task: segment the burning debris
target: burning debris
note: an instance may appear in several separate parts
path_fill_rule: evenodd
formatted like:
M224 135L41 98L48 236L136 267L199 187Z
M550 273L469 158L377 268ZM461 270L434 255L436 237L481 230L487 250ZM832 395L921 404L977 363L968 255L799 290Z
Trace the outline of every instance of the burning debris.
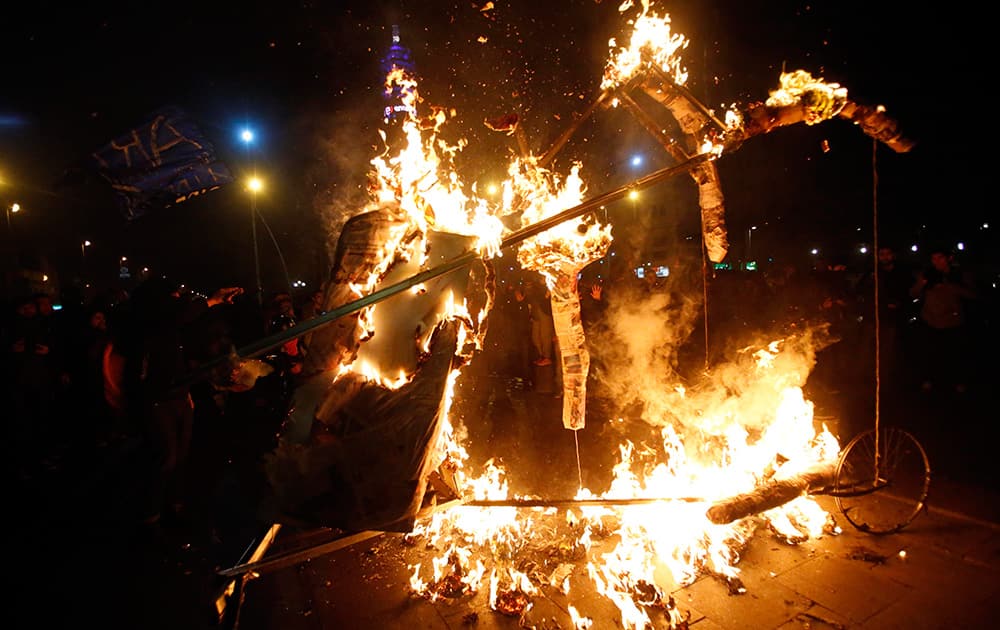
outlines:
M871 550L861 545L858 545L851 549L848 557L852 560L857 560L869 563L873 565L884 565L888 560L888 556Z
M736 567L741 549L758 528L767 526L791 543L830 532L830 518L809 495L830 485L841 446L825 426L817 425L801 390L815 357L806 334L754 349L752 364L715 366L719 384L645 388L644 420L655 429L648 444L622 443L609 489L600 496L581 486L572 500L511 496L504 469L491 459L478 477L464 467L467 457L447 417L455 381L481 345L493 299L491 259L516 243L520 267L542 274L551 295L564 387L562 425L575 431L585 428L589 355L581 322L577 277L585 266L607 255L612 230L589 211L601 201L623 197L625 189L587 201L579 163L564 178L546 167L577 125L604 103L624 104L679 164L637 182L646 186L678 173L689 173L698 187L704 249L709 259L721 262L728 250L722 189L714 160L751 138L799 121L812 125L838 116L858 123L863 131L901 152L912 147L882 110L851 103L844 88L814 79L805 71L782 74L780 87L766 102L719 119L687 91L679 54L688 42L644 4L629 47L616 49L605 71L602 94L542 158L523 154L511 163L499 205L468 194L449 163L465 145L447 146L434 135L453 113L441 107L418 119L416 82L396 68L386 81L407 95L411 118L402 125L402 147L374 158L370 204L344 225L324 297L326 311L339 315L313 334L305 382L297 391L288 433L267 463L277 514L293 522L329 527L406 532L406 542L428 559L412 565L411 592L432 602L465 598L488 585L491 610L523 619L544 587L568 597L582 588L584 573L592 589L618 606L623 628L661 627L688 628L689 620L662 586L664 570L675 584L688 585L700 575L718 576L734 594L745 592ZM464 504L416 518L435 474ZM680 128L679 141L657 128L632 94L636 90L667 110ZM512 115L485 121L488 128L518 136L520 118ZM567 603L573 628L588 628L592 622ZM512 236L499 218L520 215L521 229Z
M569 221L524 242L518 250L518 261L524 269L537 271L543 276L551 296L552 314L560 356L563 385L563 423L566 428L576 430L584 428L586 409L586 384L591 362L581 321L577 281L582 268L604 257L612 241L610 226L601 224L592 214L579 221ZM512 183L509 192L505 191L505 199L515 199L524 208L521 215L523 225L530 225L555 214L561 209L578 205L582 200L584 189L579 173L580 166L575 164L564 184L555 176L531 161L519 161L512 166L510 173Z

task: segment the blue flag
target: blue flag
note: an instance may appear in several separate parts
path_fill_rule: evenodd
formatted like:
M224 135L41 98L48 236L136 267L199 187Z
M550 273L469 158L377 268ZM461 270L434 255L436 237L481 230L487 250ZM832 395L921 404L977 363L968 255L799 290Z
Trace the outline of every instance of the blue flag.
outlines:
M91 154L93 163L115 192L126 219L133 220L151 209L168 207L216 189L234 180L230 169L216 157L214 147L185 112L175 107L167 107L156 112L146 121L118 137Z

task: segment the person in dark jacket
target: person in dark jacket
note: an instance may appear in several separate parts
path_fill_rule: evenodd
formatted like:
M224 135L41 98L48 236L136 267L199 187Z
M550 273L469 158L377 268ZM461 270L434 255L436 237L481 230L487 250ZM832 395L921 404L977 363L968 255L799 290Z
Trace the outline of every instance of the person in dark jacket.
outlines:
M222 288L208 298L181 296L175 287L162 278L151 278L138 287L132 297L132 339L126 351L125 384L128 409L144 433L151 456L148 485L143 508L143 522L150 525L158 523L165 508L177 515L184 507L185 475L193 428L193 403L190 386L182 383L191 366L188 362L194 349L184 345L197 337L192 331L209 309L220 304L229 303L243 291L239 288Z
M969 302L975 299L977 294L972 276L955 264L953 254L944 248L936 248L931 251L929 266L919 273L910 291L911 296L920 301L921 344L923 376L921 387L925 392L943 384L949 384L959 393L965 392L970 374L970 343L967 312Z

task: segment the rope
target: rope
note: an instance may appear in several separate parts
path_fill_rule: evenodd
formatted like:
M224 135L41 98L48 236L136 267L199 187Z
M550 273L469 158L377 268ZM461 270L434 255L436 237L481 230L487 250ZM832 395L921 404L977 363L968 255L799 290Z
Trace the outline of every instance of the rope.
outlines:
M704 364L706 373L709 368L709 328L708 305L707 274L707 253L704 238L704 229L702 229L702 266L703 300L704 307L703 312L704 343L705 349L705 362Z
M878 254L879 248L878 207L878 180L877 153L878 143L874 139L872 145L872 179L873 183L872 194L873 223L874 275L875 349L875 411L874 415L875 427L875 472L877 480L879 462L880 395L881 385L880 353L881 347L880 317L879 268Z
M582 470L580 458L579 444L578 439L578 431L573 431L574 438L575 442L576 454L578 473L578 489L583 490Z

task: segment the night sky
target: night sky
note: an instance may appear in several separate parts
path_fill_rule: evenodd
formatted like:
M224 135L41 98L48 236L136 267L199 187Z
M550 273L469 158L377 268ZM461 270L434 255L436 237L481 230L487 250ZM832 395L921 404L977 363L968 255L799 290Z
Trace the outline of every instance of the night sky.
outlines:
M381 121L381 61L396 23L414 58L425 103L455 108L457 115L446 127L445 137L470 141L456 164L465 182L497 180L516 146L513 139L485 128L483 120L518 113L533 150L541 154L598 92L610 38L629 30L616 2L590 0L493 2L490 10L480 1L381 2L146 3L141 6L26 4L2 21L3 90L0 94L0 200L23 205L12 226L18 243L42 249L69 276L115 279L119 256L205 290L223 284L254 284L248 194L239 183L127 223L100 181L64 177L79 161L162 105L178 105L194 115L226 164L241 178L256 170L268 183L258 205L281 250L290 276L315 286L327 275L327 253L340 219L361 207L368 162L375 153ZM979 40L985 20L950 7L934 13L910 3L787 2L699 0L651 5L691 41L684 55L691 92L713 109L765 100L783 69L802 69L845 86L852 101L883 105L917 146L911 153L894 154L839 118L813 127L797 125L752 140L719 162L734 257L741 255L746 231L753 225L753 246L780 260L794 259L813 246L848 263L857 243L871 244L877 215L880 241L897 246L965 243L967 259L992 266L990 231L982 228L995 211L988 184L990 105ZM591 194L599 194L672 161L624 110L602 110L570 141L553 166L564 173L579 158ZM674 178L644 196L652 221L672 221L678 235L697 231L696 191L689 178ZM258 233L265 291L278 290L286 283L280 260L266 230ZM237 135L246 123L258 133L249 150ZM629 165L634 153L646 158L639 169ZM93 241L81 265L80 242Z

